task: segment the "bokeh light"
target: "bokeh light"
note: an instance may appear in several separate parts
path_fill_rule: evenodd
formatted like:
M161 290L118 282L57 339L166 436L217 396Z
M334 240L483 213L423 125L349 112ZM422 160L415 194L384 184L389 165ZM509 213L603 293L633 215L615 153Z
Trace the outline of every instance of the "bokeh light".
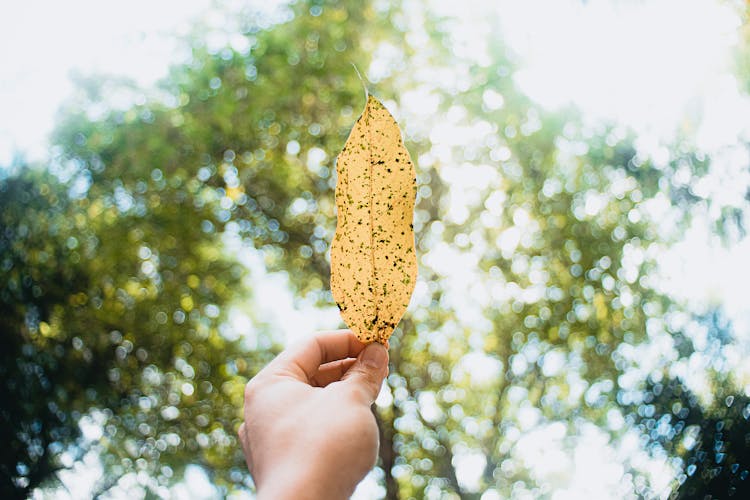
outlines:
M357 490L355 498L556 498L739 496L749 491L750 370L743 361L749 353L750 315L743 290L748 279L746 223L749 185L750 37L748 5L738 1L561 2L317 1L253 3L196 1L108 8L86 1L51 5L40 19L33 7L17 6L0 20L0 65L10 71L0 89L0 286L2 436L1 491L8 497L178 496L251 498L253 486L236 439L244 384L284 346L316 329L343 326L328 289L329 248L335 225L335 159L365 99L353 62L400 123L417 169L418 194L414 221L421 274L408 312L391 341L391 371L374 408L383 430L379 463Z

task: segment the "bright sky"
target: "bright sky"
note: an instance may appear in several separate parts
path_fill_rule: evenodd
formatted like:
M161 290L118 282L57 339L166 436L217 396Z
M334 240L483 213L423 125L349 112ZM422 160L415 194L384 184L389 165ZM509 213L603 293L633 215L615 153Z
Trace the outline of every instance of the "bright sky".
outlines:
M508 7L516 7L512 16L501 6L502 31L526 61L525 68L515 76L524 90L543 104L552 107L572 101L589 116L615 119L642 131L653 131L662 137L670 137L687 113L719 110L726 124L720 128L711 122L711 132L731 142L747 121L741 113L726 113L727 107L721 104L735 104L738 98L737 89L727 88L735 82L727 72L729 51L736 40L737 18L726 1L724 7L714 0L655 0L647 2L587 2L576 0L553 2L533 0L524 2L505 2ZM704 146L715 146L720 139L711 136Z
M72 90L69 74L74 71L128 76L145 87L165 75L169 64L179 56L174 33L186 33L192 19L211 5L211 0L161 1L136 0L125 2L104 2L93 0L71 0L63 2L48 0L31 0L4 5L0 17L0 66L2 73L0 80L0 164L7 163L13 150L23 150L31 159L44 159L46 151L46 136L52 129L57 108Z
M479 42L478 16L492 5L510 45L519 55L523 65L515 77L521 88L546 108L554 108L572 101L591 120L615 120L638 130L640 149L656 158L664 154L660 143L671 138L679 126L695 131L699 146L709 152L724 151L719 172L735 182L726 184L717 177L706 182L702 190L732 200L737 187L748 183L736 181L749 159L731 148L739 135L750 139L747 118L750 114L750 99L739 94L728 64L738 21L726 4L715 0L658 0L639 2L562 0L492 1L468 0L464 2L440 2L440 8L463 22L457 25L468 45ZM192 20L201 17L215 3L210 0L103 2L95 0L68 0L64 2L33 0L5 6L0 17L0 164L7 164L16 149L35 160L46 157L46 137L54 124L56 109L71 92L70 71L124 75L147 87L165 75L169 64L182 58L174 33L186 34ZM743 300L750 273L746 258L750 245L748 239L728 251L712 238L704 221L699 220L682 243L661 257L665 289L697 307L711 302L724 304L737 324L739 336L750 341L750 314ZM593 467L586 454L576 455L573 469L540 466L538 474L560 487L554 498L602 497L618 485L621 457L636 454L633 447L615 450L607 447L593 428L580 438L587 443L579 449L599 453L599 483L592 482L592 474L573 474ZM292 304L283 277L267 277L267 287L262 299L274 304L271 320L279 322L287 336L294 337L306 328L323 327L334 319L329 313L320 314L310 326L308 314ZM525 455L532 462L558 430L547 429L547 433L526 435ZM460 464L462 480L471 486L473 465L484 458L468 454ZM208 495L197 471L191 471L191 482ZM365 499L376 489L372 477L360 494ZM248 322L241 314L233 319L239 329ZM250 256L248 266L263 273Z

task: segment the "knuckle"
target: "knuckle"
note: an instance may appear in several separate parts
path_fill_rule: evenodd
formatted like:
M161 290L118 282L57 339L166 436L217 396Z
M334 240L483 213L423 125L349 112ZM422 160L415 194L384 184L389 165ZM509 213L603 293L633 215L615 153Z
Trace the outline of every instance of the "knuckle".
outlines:
M364 378L364 385L368 392L372 392L378 388L379 388L379 384L376 376L371 373L367 373Z
M363 399L367 400L372 399L372 395L378 392L379 389L379 385L371 373L362 373L357 383L350 386L353 394L357 399Z
M363 370L361 376L362 374L362 379L364 384L370 388L377 387L379 388L381 379L377 373L371 370Z

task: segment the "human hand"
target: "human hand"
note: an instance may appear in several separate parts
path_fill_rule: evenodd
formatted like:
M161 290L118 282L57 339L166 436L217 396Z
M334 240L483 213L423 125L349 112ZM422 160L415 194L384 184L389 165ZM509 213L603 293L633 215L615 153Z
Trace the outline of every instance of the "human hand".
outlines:
M317 333L281 353L248 383L245 390L244 422L238 432L249 470L255 482L259 499L329 499L348 498L376 462L379 442L378 428L370 407L376 398L388 369L388 350L381 344L362 344L350 330Z

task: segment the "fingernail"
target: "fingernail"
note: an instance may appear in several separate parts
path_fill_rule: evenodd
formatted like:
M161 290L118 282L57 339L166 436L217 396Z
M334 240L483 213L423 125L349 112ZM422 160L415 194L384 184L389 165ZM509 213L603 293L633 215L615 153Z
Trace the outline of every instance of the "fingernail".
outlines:
M386 363L387 357L387 352L385 348L381 343L374 342L366 346L362 354L362 362L366 367L374 369L382 367Z

